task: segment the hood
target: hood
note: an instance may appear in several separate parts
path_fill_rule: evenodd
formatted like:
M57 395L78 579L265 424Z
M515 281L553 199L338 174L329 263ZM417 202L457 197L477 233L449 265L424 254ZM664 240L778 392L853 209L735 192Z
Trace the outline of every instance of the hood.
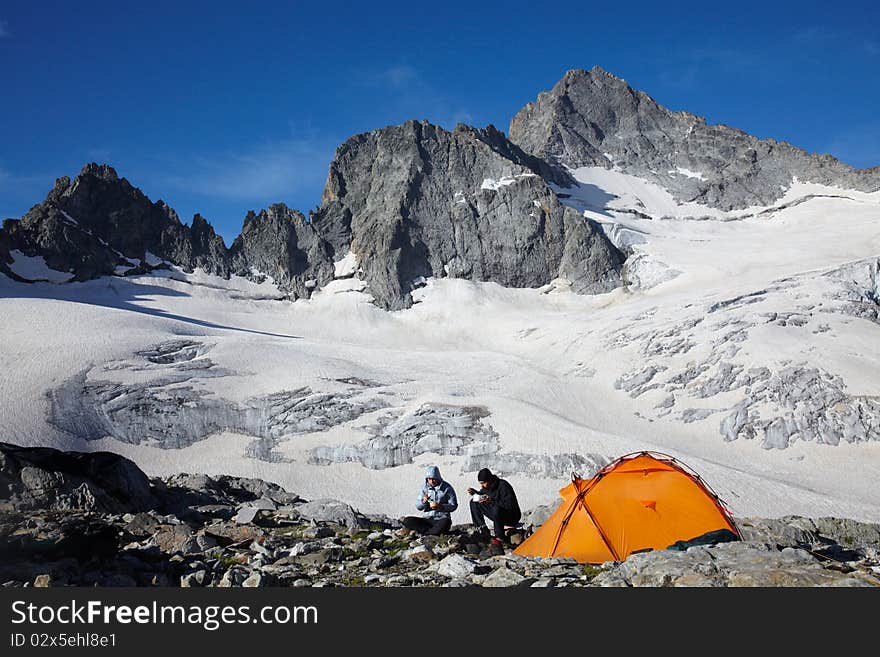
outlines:
M487 482L491 484L498 479L488 468L482 468L478 473L477 479L481 482Z
M436 466L427 466L425 470L425 478L435 478L442 481L442 477L439 468Z

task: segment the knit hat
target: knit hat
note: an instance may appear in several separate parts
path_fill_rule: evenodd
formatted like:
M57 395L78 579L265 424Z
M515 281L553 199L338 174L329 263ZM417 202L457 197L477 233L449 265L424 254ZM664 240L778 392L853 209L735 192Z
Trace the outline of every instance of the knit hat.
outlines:
M479 471L477 476L477 480L481 482L489 482L494 481L495 477L488 468L484 468Z

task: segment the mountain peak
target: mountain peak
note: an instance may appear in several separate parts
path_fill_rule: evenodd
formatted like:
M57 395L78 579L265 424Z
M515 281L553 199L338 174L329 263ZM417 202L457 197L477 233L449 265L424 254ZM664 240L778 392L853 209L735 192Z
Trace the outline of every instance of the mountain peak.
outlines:
M644 92L633 89L626 81L596 66L589 71L575 69L568 71L551 90L540 93L535 101L527 104L511 121L509 133L511 141L528 153L569 168L594 167L610 168L651 181L665 188L680 202L694 202L726 210L768 205L779 199L794 179L868 191L880 187L880 180L869 171L857 171L833 158L812 155L785 143L759 139L740 130L723 125L709 125L703 118L691 113L672 111L662 106Z
M79 177L92 176L108 181L115 181L119 180L118 174L114 168L107 164L100 164L92 162L85 165L79 173Z
M610 85L625 89L632 90L629 84L622 78L597 65L589 70L583 69L572 69L568 70L554 87L551 93L558 93L562 90L566 90L571 87L586 83L600 84L604 86Z
M595 65L589 70L577 68L568 70L562 78L563 81L570 81L576 79L598 77L602 77L621 82L626 82L623 79L604 69L600 65Z

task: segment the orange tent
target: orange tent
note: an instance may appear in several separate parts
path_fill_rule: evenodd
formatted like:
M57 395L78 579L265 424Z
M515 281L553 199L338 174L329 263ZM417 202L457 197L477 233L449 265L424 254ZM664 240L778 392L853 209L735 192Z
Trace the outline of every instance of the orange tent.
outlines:
M718 497L695 473L672 457L658 453L644 451L623 456L603 468L591 479L573 478L573 482L559 492L564 500L557 510L513 552L518 555L547 557L554 556L575 558L578 562L599 564L608 561L621 561L636 552L667 548L680 541L690 541L711 532L726 530L738 537L739 533L729 512Z

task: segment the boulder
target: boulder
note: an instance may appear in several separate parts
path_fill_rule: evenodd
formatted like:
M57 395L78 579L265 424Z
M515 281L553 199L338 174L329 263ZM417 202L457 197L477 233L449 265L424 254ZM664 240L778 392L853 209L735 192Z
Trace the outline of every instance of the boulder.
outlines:
M64 452L53 448L23 447L0 442L0 503L15 509L52 509L65 510L76 509L119 513L140 511L152 508L157 504L146 475L129 459L110 452Z

